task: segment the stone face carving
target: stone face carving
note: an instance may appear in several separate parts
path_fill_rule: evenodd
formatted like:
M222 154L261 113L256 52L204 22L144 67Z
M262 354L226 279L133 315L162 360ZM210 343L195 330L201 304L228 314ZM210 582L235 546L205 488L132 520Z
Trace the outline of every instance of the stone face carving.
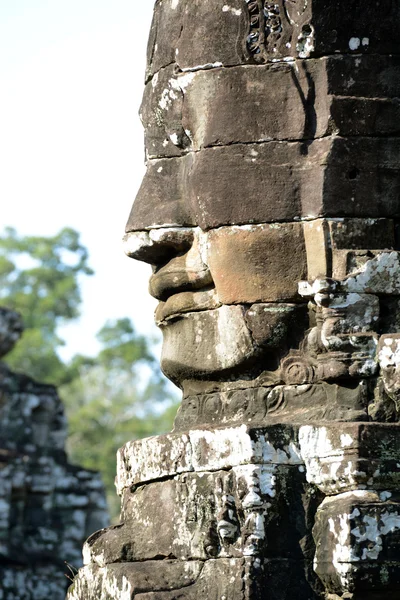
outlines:
M381 600L400 596L400 561L397 451L399 435L400 362L399 129L400 65L398 55L400 5L384 0L368 6L358 1L257 0L161 0L156 3L149 43L145 93L141 109L148 169L126 225L125 248L127 255L153 265L149 292L160 301L155 318L163 333L162 369L182 389L183 397L172 435L128 444L120 451L117 482L123 505L121 525L89 539L85 548L87 564L70 599L97 597L97 590L113 577L121 591L121 574L113 569L122 561L132 564L124 573L125 597L145 599L200 598L270 598ZM139 591L140 562L162 558L179 570L173 574L169 564ZM181 569L192 560L204 564L200 573L192 563L187 587L181 584Z
M0 599L5 600L46 600L50 597L56 600L64 599L68 581L63 573L68 572L65 562L69 564L72 570L81 564L81 544L89 533L107 524L108 518L103 485L98 474L68 463L64 448L67 428L62 404L53 386L41 384L24 375L11 372L4 363L0 363L0 560ZM22 332L22 324L19 314L0 307L0 353L4 354L12 348Z

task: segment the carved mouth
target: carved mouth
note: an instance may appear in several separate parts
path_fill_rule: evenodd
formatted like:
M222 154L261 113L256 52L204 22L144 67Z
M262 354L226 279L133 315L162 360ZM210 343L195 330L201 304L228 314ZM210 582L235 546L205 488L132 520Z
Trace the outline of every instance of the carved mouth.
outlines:
M213 309L217 308L221 305L214 287L193 291L185 291L171 295L165 302L161 301L158 305L155 312L155 321L158 326L166 326L168 322L176 319L182 316L186 313Z
M169 298L180 293L191 292L207 289L213 284L211 274L208 268L202 270L176 269L168 265L162 268L151 276L149 283L149 291L152 296L162 301L167 302Z

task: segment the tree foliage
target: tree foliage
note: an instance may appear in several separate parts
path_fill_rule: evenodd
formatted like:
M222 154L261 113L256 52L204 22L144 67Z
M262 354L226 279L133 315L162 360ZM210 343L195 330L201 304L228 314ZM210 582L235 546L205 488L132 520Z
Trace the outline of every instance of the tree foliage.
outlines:
M7 358L7 362L14 368L44 382L59 384L69 379L69 371L56 352L64 343L57 333L59 326L78 317L81 300L80 287L80 276L94 273L88 265L88 251L80 242L79 235L74 229L64 228L56 235L51 237L35 236L21 236L12 228L6 228L0 239L0 299L1 303L20 312L23 316L25 331L23 338Z

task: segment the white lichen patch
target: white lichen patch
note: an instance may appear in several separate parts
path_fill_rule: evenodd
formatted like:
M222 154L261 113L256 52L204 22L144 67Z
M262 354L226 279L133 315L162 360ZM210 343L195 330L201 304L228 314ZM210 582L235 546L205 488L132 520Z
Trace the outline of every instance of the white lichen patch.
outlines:
M157 72L156 72L153 77L151 82L152 84L153 90L157 85L159 77L159 73Z
M171 141L175 146L179 146L179 138L177 134L175 133L173 133L169 135Z
M381 501L385 501L392 497L392 493L388 491L384 491L380 493L380 499Z
M311 24L307 27L304 27L298 38L296 45L296 49L300 58L308 58L314 50L314 28Z
M351 37L349 41L349 46L350 50L355 51L359 49L361 42L360 38L358 37Z
M184 74L180 74L177 79L176 83L184 95L188 87L192 82L196 76L196 72L185 72Z
M342 586L346 589L348 585L348 577L351 570L351 563L360 559L353 553L353 550L349 542L349 529L350 515L345 514L341 514L335 519L331 518L328 520L330 533L334 536L334 542L332 554L332 564L338 575Z
M188 435L177 435L171 434L166 436L162 436L129 442L117 452L117 472L116 483L117 491L120 495L125 488L137 483L165 477L193 470L192 457L192 449Z
M216 321L216 331L217 331L215 352L219 368L228 368L240 362L244 356L248 356L252 352L253 346L253 340L245 320L244 314L241 307L237 306L232 306L224 305L213 312L213 317Z
M183 68L182 71L184 73L193 72L201 70L206 70L214 68L219 68L223 66L222 62L217 61L213 63L207 63L199 65L192 67Z
M152 248L161 244L174 243L179 244L193 239L194 229L189 227L176 227L165 225L165 226L145 231L130 232L124 236L123 243L124 252L129 256L134 258ZM156 173L162 173L163 167L159 166Z
M397 512L390 513L386 510L384 513L363 516L359 525L351 529L351 533L354 537L356 541L361 547L362 554L356 560L377 560L383 547L383 536L400 529L400 517Z
M160 99L158 103L159 107L164 111L168 109L171 105L173 101L177 99L177 96L172 86L166 88L161 92Z
M127 235L126 235L123 241L123 247L124 251L127 256L133 256L140 250L144 247L151 246L152 244L148 232L133 232Z
M242 14L242 10L240 9L235 9L235 8L228 5L225 5L222 7L222 11L225 12L229 12L235 16L239 16Z
M365 263L358 271L345 279L342 284L343 288L349 292L380 294L400 294L400 261L398 252L393 251L391 252L383 252Z
M400 364L400 339L388 336L385 336L379 350L378 355L378 360L380 365L382 369L387 369L391 367L398 369Z
M352 575L354 571L366 568L359 563L366 562L374 562L380 559L380 555L385 545L385 536L389 535L400 529L400 517L397 511L386 504L380 504L378 492L372 491L356 490L350 492L326 498L318 509L319 534L320 538L317 544L317 556L313 567L318 568L318 548L320 549L325 561L330 559L326 554L326 550L330 549L331 562L336 572L343 590L349 590L353 580ZM329 531L331 538L329 542L323 537L325 529ZM323 541L323 546L319 545Z
M193 450L193 466L196 471L203 470L216 470L227 466L238 465L242 462L247 462L251 460L252 456L252 448L250 436L248 434L246 426L244 425L238 427L230 427L222 429L210 430L193 430L189 432L190 439ZM200 449L202 449L203 453L199 453Z
M302 460L299 454L299 450L292 441L288 446L281 448L275 446L268 440L266 436L259 434L256 440L252 441L254 458L262 463L281 464L301 464Z
M340 438L342 447L346 447L351 446L353 442L353 438L348 434L341 434Z
M348 433L340 434L330 431L327 427L302 426L299 431L300 454L306 466L306 475L307 481L317 486L326 493L335 493L350 487L362 488L367 477L366 473L357 469L354 465L352 459L356 445L352 436Z

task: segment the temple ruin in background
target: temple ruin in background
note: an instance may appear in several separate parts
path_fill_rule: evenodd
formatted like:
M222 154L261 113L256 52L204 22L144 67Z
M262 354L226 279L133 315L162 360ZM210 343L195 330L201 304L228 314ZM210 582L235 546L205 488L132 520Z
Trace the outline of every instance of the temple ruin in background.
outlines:
M0 363L0 600L63 600L68 586L67 574L70 579L82 562L81 549L84 539L95 530L105 526L109 521L102 480L98 474L68 463L65 448L67 425L62 404L54 386L41 384L22 374L12 372L4 363ZM9 352L22 333L21 315L0 307L0 358Z

